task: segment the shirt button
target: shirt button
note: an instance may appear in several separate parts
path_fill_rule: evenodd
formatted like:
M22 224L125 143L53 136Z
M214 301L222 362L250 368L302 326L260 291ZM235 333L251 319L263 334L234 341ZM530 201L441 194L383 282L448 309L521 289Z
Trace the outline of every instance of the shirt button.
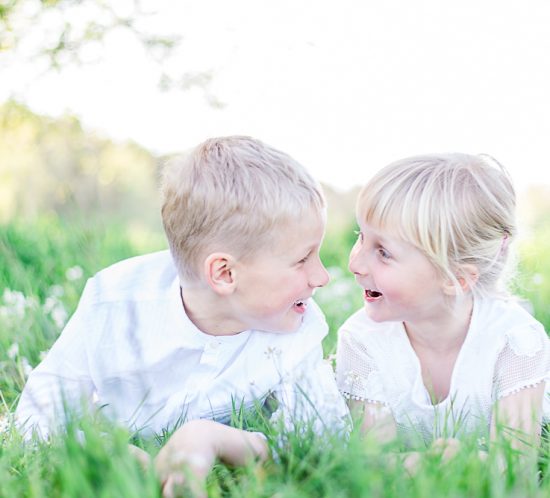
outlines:
M213 340L209 342L208 345L210 349L217 349L219 347L219 343L216 341Z

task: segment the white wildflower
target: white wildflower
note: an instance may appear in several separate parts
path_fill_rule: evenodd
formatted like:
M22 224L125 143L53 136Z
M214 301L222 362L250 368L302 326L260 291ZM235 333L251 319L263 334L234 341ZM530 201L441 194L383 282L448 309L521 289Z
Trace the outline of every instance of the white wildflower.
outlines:
M33 368L30 364L28 359L25 357L21 357L21 366L26 379L30 374L32 372Z
M60 297L64 295L64 289L61 285L57 284L51 286L48 291L49 296L56 297Z
M43 308L44 312L48 314L59 305L60 301L55 297L49 296L51 297L47 297L44 303Z
M341 278L344 274L343 270L339 267L335 266L336 267L331 267L327 268L327 272L328 271L331 278L332 280Z
M6 433L9 429L10 425L10 420L8 415L0 415L0 434Z
M532 276L532 283L538 286L542 285L544 281L544 278L542 274L538 273L537 273Z
M69 315L61 303L51 311L51 316L54 322L59 329L63 328L66 323Z
M19 291L13 291L9 288L5 288L3 295L3 300L5 304L12 305L23 305L24 307L25 301L25 297L23 293Z
M66 275L67 280L72 281L78 280L82 278L83 274L83 269L79 266L75 266L68 269L67 270L65 275Z
M39 303L38 299L34 296L31 296L26 298L25 306L26 308L35 309L39 307Z
M50 296L44 301L43 309L46 314L49 314L58 328L62 328L65 324L68 318L68 314L64 307L62 302L56 297Z
M3 292L3 300L6 306L3 314L21 317L23 316L26 304L26 299L23 293L19 291L13 291L7 288Z
M345 373L344 378L344 384L348 386L352 386L360 380L360 376L355 372L351 370L350 370Z
M15 360L19 354L19 346L17 343L13 343L8 349L7 351L7 355L11 360Z

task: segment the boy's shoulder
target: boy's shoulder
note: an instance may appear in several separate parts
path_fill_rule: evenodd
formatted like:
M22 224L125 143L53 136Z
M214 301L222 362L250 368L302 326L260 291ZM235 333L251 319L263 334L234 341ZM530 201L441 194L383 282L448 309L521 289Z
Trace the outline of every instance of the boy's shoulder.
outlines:
M120 261L103 269L88 281L86 288L86 292L91 303L101 303L137 299L141 300L154 299L172 286L178 274L169 250L157 252L133 257Z

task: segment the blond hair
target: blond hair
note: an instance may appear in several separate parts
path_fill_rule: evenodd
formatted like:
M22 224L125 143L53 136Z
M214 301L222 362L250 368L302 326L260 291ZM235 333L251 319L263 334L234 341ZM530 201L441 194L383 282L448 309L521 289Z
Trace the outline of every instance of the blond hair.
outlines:
M319 185L299 163L286 154L250 137L240 136L210 138L182 156L169 162L164 169L162 181L162 219L169 246L181 279L186 280L197 280L202 259L214 251L230 251L236 258L245 258L273 243L280 223L291 220L299 220L300 215L313 208L321 213L325 206L325 201Z
M515 207L515 192L506 170L495 159L485 155L476 156L456 153L411 157L393 163L378 172L360 192L357 205L358 216L367 223L391 232L418 248L425 254L442 276L449 279L460 293L459 277L469 278L459 273L462 264L474 264L479 273L478 282L470 282L473 293L479 295L490 295L502 292L502 282L507 260L509 244L516 234Z

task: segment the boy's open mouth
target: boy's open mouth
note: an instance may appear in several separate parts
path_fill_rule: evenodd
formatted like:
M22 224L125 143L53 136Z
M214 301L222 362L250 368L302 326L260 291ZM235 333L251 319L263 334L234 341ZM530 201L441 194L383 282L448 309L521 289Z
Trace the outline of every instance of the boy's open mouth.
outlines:
M370 302L377 300L381 298L383 294L381 292L370 289L366 289L365 292L365 299Z
M295 311L299 313L303 313L306 311L307 305L306 301L304 300L298 300L294 302L293 307Z

